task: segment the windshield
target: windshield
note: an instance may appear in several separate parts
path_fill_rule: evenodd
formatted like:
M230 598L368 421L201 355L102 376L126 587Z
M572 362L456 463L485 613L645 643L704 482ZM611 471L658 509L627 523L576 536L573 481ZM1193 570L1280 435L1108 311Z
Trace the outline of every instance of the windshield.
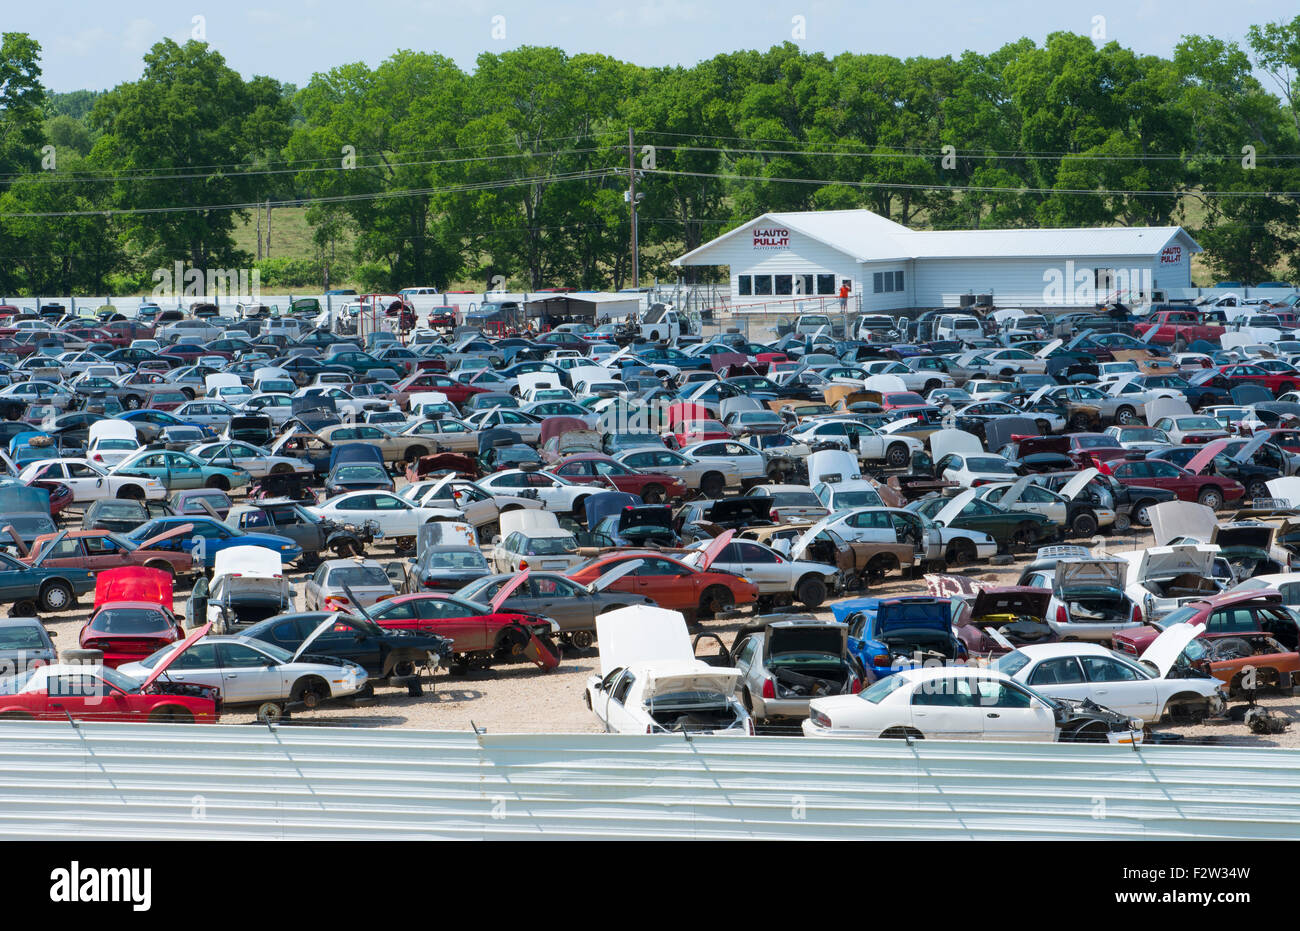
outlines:
M1030 657L1018 650L1006 654L993 661L989 666L994 670L1012 676L1027 665Z
M782 507L805 506L820 507L821 503L812 492L787 492L776 492L769 496L774 506Z
M531 556L542 555L560 555L576 553L577 549L576 540L573 536L544 537L529 539L527 555Z
M873 703L880 703L885 697L906 684L906 680L902 676L891 675L878 680L868 688L861 692L858 697L863 700Z
M1013 474L1014 470L1007 461L1000 459L974 457L967 460L968 467L971 471L984 472L989 472Z
M881 506L884 502L874 490L865 489L857 491L834 491L833 496L834 505L838 508Z
M334 568L330 570L328 577L327 584L333 586L368 586L391 587L391 583L383 569L377 566L354 565Z
M41 650L46 649L47 645L40 630L33 626L0 627L0 650Z
M170 631L172 627L170 621L161 611L141 608L118 608L108 607L98 613L90 626L94 632L106 634L156 634Z
M460 550L452 552L433 552L428 555L426 564L429 568L448 569L487 569L487 562L481 552L474 550Z

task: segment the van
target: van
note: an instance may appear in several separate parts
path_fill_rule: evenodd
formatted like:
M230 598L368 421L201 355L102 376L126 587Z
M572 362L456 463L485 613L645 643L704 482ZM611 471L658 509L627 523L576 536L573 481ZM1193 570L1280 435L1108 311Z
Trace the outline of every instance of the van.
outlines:
M963 342L982 337L983 333L983 327L981 321L974 316L962 314L944 314L937 318L934 328L934 340L939 341L949 340Z

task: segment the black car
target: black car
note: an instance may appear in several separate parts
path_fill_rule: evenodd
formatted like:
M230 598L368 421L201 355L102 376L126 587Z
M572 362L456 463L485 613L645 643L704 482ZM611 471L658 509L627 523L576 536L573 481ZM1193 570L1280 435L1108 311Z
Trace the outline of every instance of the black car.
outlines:
M491 574L491 570L481 551L477 547L459 546L432 546L425 548L413 565L408 568L402 589L402 593L417 593L435 591L455 592L472 582Z
M413 631L385 629L368 620L335 612L294 612L275 616L245 629L243 634L278 646L293 653L325 619L334 618L335 624L312 642L309 655L317 654L353 662L363 667L371 678L414 677L422 666L433 665L452 653L452 643L448 638Z
M345 462L337 464L326 479L325 494L330 497L353 491L368 490L394 491L394 483L384 467L368 463Z
M1096 508L1110 506L1115 511L1116 517L1113 529L1120 532L1126 531L1133 525L1150 527L1149 508L1153 505L1177 499L1177 494L1171 490L1144 486L1128 485L1121 483L1112 476L1099 474L1079 493L1076 500ZM1037 481L1057 492L1076 474L1063 472L1044 475ZM1109 504L1103 503L1103 493L1109 498Z
M1246 490L1245 499L1269 498L1267 482L1285 475L1285 461L1280 450L1275 447L1272 452L1279 460L1276 466L1263 465L1255 461L1239 461L1231 457L1226 451L1216 456L1202 472L1216 475L1238 481ZM1148 451L1146 458L1163 460L1184 468L1204 448L1200 446L1169 446ZM1269 443L1256 452L1256 459ZM1239 451L1245 446L1243 441L1234 451Z

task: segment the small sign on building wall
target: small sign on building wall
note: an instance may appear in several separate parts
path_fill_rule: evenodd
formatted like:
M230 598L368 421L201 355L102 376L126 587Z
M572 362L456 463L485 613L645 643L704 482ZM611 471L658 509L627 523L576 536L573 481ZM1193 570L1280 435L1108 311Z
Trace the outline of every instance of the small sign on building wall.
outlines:
M790 233L787 228L755 227L753 231L753 248L758 249L790 249Z
M1181 260L1181 256L1182 250L1180 246L1168 246L1161 251L1160 264L1178 264Z

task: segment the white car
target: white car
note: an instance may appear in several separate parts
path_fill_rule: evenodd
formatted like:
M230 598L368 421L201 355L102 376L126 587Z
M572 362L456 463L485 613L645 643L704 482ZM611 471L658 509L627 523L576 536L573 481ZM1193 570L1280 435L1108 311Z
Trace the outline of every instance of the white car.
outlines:
M810 528L809 532L829 528L849 542L916 543L919 558L926 560L944 560L951 566L989 558L997 554L997 542L984 532L937 525L925 515L910 510L881 507L865 507L835 514Z
M185 451L211 465L245 470L252 478L262 478L272 474L291 474L310 475L315 470L311 464L293 457L274 455L265 448L237 441L219 441L195 445Z
M501 492L491 493L473 482L449 475L435 480L409 484L398 490L400 495L418 506L432 507L442 504L460 509L470 523L481 531L481 536L489 537L496 532L493 528L501 514L516 509L538 509L542 507L540 499L506 494Z
M618 454L614 458L622 464L632 468L663 473L682 479L691 488L702 489L708 497L720 497L725 488L737 486L741 483L741 472L736 465L727 460L714 457L698 460L681 452L661 448L635 448Z
M1214 564L1221 551L1216 544L1178 544L1166 546L1155 546L1136 551L1118 553L1119 557L1127 561L1124 583L1125 594L1140 607L1147 623L1157 621L1188 602L1204 599L1218 593L1222 587L1214 578Z
M602 486L573 483L552 473L540 470L532 471L514 469L497 472L480 479L477 485L488 492L519 496L524 491L535 492L545 509L559 513L571 513L577 515L585 515L585 500L593 494L608 490Z
M913 453L923 450L925 445L916 438L879 432L856 420L849 418L821 418L803 422L790 433L797 443L789 449L791 455L808 455L813 443L832 443L855 454L860 460L882 462L895 469L908 465Z
M891 360L871 360L863 363L862 367L869 376L884 375L895 375L902 381L906 390L922 392L938 388L950 388L955 386L955 381L951 376L943 372L935 370L920 371L909 367L900 362Z
M708 547L714 541L701 541L681 560L701 571L722 571L747 578L758 586L760 605L799 603L809 610L821 607L828 594L838 589L838 569L834 566L793 559L758 541L733 539L712 558L708 558L717 549Z
M167 678L183 683L214 687L220 690L223 707L256 707L259 719L276 720L280 718L287 704L302 704L311 709L324 700L354 696L367 685L367 674L360 665L344 661L334 664L301 660L318 632L335 624L331 619L326 621L292 654L278 646L251 637L209 635L194 643L166 672ZM157 664L183 644L175 643L161 649L140 661L123 665L118 671L140 680L147 678Z
M215 398L203 398L186 402L174 411L174 415L182 421L196 423L209 427L224 428L239 412L229 404Z
M814 699L810 704L810 717L801 724L804 735L812 737L882 737L920 739L991 740L1046 742L1068 739L1130 744L1141 743L1143 720L1100 709L1100 713L1084 714L1069 700L1050 698L996 670L955 667L930 667L904 670L879 679L862 693Z
M418 507L396 494L380 490L365 490L339 495L318 506L310 506L305 509L319 517L325 517L342 524L360 525L367 520L375 520L384 536L401 537L415 537L421 525L434 521L465 522L465 516L461 511L438 508Z
M787 523L793 521L806 521L815 522L829 515L830 509L809 486L789 484L757 485L751 492L752 496L769 498L771 502L771 510L772 520L777 523ZM878 498L874 503L881 503Z
M681 448L680 452L697 463L721 468L725 464L730 466L730 471L737 475L737 483L741 485L767 479L766 459L760 450L735 440L707 440ZM706 497L711 496L707 488L704 492Z
M1005 509L1041 514L1059 525L1068 525L1076 536L1091 537L1098 529L1113 526L1117 517L1113 509L1098 504L1078 509L1071 515L1071 499L1061 492L1057 492L1033 482L1033 476L1026 476L1014 482L986 484L976 488L977 496L997 504ZM1088 479L1068 486L1068 490L1076 493Z
M1164 655L1184 631L1177 631L1164 644L1159 637L1144 654L1140 662L1098 644L1068 642L1025 645L996 659L991 667L1051 698L1079 700L1088 699L1124 714L1154 725L1166 716L1175 719L1196 719L1222 713L1227 701L1226 687L1212 676L1186 676L1186 669L1180 669L1177 678L1168 675L1175 670L1173 663L1181 649L1168 658ZM1172 625L1171 629L1182 626L1193 638L1199 630L1190 625ZM1145 663L1162 660L1154 674Z
M101 467L82 458L60 458L30 463L19 475L19 480L25 484L35 480L52 480L68 486L73 493L75 502L79 504L109 498L134 498L142 500L159 500L165 498L168 490L163 482L146 476L122 475L106 471Z
M735 694L741 671L731 667L715 667L695 657L682 613L641 605L608 611L595 617L600 655L600 674L589 677L584 690L584 701L608 733L633 734L700 733L743 737L755 733L752 720Z
M293 399L291 395L277 392L264 392L255 394L240 400L240 410L246 414L265 415L271 419L272 423L277 429L283 426L293 415Z
M1001 482L1013 481L1019 476L1010 459L996 453L981 452L979 453L951 453L937 460L934 465L935 474L940 478L955 482L963 487L972 488L978 483Z
M1131 450L1148 451L1174 445L1167 434L1157 428L1133 424L1135 425L1111 425L1103 432L1107 435L1113 437L1120 447Z

